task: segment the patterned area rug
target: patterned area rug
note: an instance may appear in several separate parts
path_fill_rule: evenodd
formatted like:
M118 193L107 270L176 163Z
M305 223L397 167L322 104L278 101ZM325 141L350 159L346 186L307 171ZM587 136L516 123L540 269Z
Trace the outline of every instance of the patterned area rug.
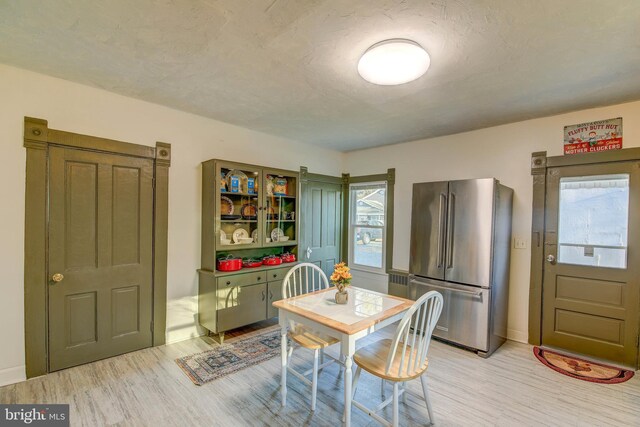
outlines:
M204 352L176 359L177 364L196 385L201 385L271 359L280 355L280 327L276 325L246 336Z
M558 372L571 377L591 382L609 384L621 383L629 380L634 376L634 372L629 370L622 369L561 354L534 346L533 351L537 359L550 368Z

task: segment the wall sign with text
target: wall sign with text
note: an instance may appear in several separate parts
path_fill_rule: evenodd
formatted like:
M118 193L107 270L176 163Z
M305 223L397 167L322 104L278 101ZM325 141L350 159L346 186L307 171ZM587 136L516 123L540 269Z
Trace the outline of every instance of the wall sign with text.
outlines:
M617 118L591 122L567 126L564 127L564 154L574 154L592 152L598 152L622 148L622 117Z

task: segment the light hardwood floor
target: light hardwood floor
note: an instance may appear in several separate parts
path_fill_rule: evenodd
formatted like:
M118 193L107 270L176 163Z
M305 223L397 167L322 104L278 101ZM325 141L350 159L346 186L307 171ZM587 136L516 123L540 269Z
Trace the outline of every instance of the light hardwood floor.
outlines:
M276 358L200 387L194 385L174 362L175 358L209 349L217 344L209 337L201 337L170 345L148 349L69 369L25 382L0 388L0 403L70 403L72 425L100 426L107 425L140 426L329 426L340 425L343 398L342 379L336 364L326 368L320 377L316 413L310 414L308 400L311 391L295 378L289 377L288 407L281 408L279 395L280 359ZM535 360L530 346L509 341L488 359L482 359L472 353L434 341L430 349L429 378L432 402L438 426L484 426L556 425L569 426L640 425L640 376L619 385L602 385L575 380L554 372ZM358 390L358 400L373 406L380 401L380 380L363 372ZM401 425L424 425L427 421L427 410L409 396L410 406L400 405ZM374 422L358 410L353 409L353 426L376 426ZM388 328L372 340L390 336L395 328ZM414 392L421 393L419 380L408 384ZM225 342L232 343L239 334L231 334ZM391 418L389 406L383 416Z

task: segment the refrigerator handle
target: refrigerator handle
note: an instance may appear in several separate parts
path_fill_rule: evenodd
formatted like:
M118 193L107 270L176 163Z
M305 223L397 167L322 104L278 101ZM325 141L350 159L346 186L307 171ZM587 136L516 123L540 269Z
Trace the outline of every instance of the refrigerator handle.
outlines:
M442 268L444 261L445 234L445 223L447 200L447 195L443 193L440 194L439 217L438 243L437 260L437 267Z
M429 282L426 285L433 288L436 288L449 291L454 292L470 295L475 297L482 296L482 290L475 291L471 291L463 290L451 287L440 285ZM411 280L411 284L425 285L425 283L416 281L415 280Z
M450 193L448 204L448 210L447 233L447 242L446 249L447 255L446 268L452 268L453 264L453 245L454 223L455 199L455 193Z

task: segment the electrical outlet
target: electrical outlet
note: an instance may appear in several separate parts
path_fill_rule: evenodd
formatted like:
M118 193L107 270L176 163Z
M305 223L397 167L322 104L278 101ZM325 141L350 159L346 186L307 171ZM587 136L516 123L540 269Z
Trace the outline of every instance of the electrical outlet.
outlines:
M524 238L519 237L515 237L514 240L514 248L517 249L526 249L527 246L526 241Z

